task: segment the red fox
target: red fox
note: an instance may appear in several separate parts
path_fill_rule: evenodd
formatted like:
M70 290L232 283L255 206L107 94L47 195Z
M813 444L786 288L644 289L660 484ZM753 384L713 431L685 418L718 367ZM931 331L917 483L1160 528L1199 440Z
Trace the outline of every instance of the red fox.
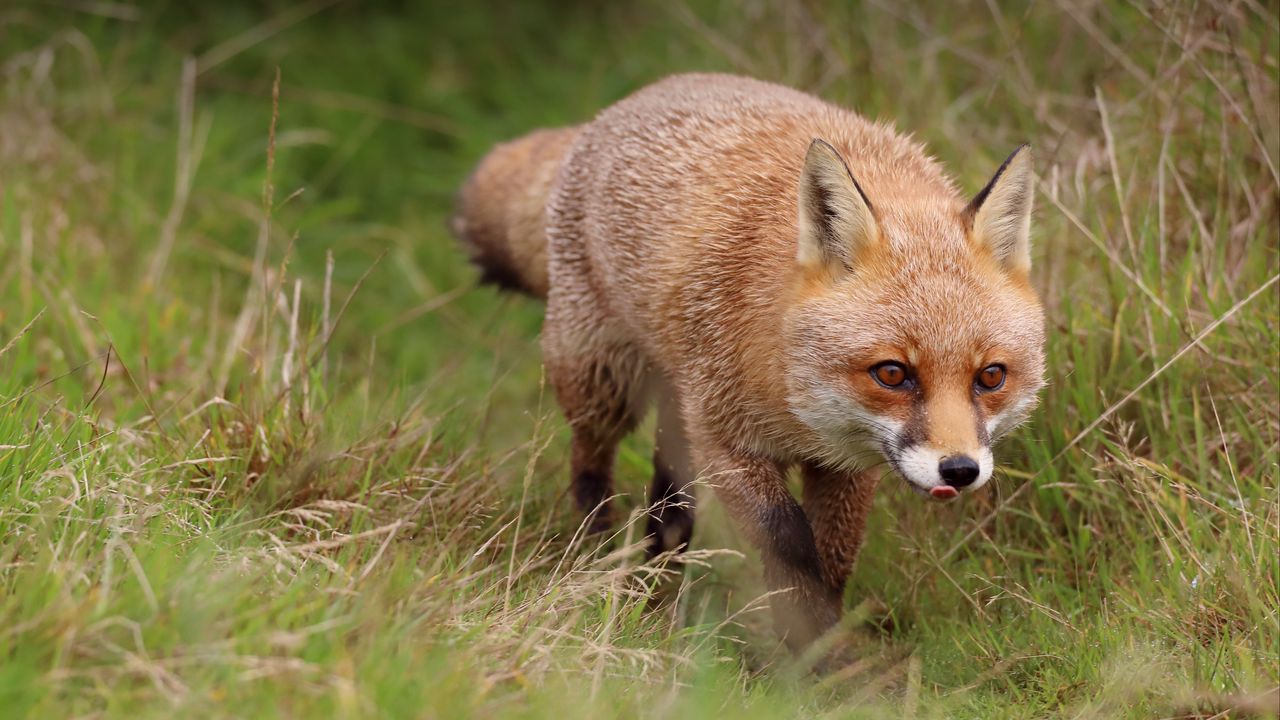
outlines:
M682 548L694 529L690 483L700 477L712 486L747 539L760 549L778 627L792 647L802 647L835 623L883 464L921 493L943 501L980 488L993 474L992 442L1026 419L1044 382L1044 313L1029 280L1033 171L1029 147L1016 150L967 204L925 148L891 128L795 90L739 76L696 74L670 77L630 95L578 127L539 131L492 149L462 188L453 228L486 278L547 299L541 343L547 375L572 430L571 493L595 530L609 527L612 468L617 445L654 402L659 416L647 533L652 554ZM802 472L803 504L787 488L787 472L794 465Z

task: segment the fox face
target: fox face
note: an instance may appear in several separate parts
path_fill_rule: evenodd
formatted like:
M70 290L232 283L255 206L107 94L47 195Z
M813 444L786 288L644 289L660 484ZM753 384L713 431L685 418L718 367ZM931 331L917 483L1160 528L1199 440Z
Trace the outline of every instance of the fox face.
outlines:
M994 470L992 443L1022 422L1034 407L1044 378L1044 332L1041 306L1028 281L1032 176L1029 150L1025 146L1014 153L968 207L950 198L896 194L879 205L866 196L835 149L818 139L810 147L801 177L796 296L785 321L787 392L791 412L820 438L822 459L835 466L859 468L885 461L916 490L944 500L985 485Z

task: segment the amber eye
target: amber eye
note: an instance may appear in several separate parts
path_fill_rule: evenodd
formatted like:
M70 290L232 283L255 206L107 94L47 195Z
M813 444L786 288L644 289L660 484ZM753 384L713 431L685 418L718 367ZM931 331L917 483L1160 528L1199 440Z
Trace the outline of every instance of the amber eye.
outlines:
M997 364L993 364L985 368L979 372L975 381L979 388L983 390L991 391L999 389L1004 383L1006 375L1006 370L1004 366Z
M883 386L889 388L898 388L904 385L907 381L907 370L902 364L891 361L878 364L871 368L871 374L876 381Z

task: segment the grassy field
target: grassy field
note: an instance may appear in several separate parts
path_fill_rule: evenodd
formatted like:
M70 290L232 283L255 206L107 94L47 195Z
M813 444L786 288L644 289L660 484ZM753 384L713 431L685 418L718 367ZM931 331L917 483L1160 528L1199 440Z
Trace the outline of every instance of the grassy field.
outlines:
M1029 718L1274 717L1280 700L1280 174L1280 10L1263 0L1138 3L867 2L622 3L30 2L0 5L0 715L15 717L897 717ZM607 541L583 541L567 499L566 428L539 373L540 304L482 288L444 228L454 188L489 145L539 126L576 122L664 73L721 69L785 82L896 123L925 140L971 192L1019 141L1035 144L1039 184L1034 275L1049 311L1049 384L1034 420L1001 447L998 478L974 500L938 508L887 481L846 600L857 663L816 676L775 644L757 564L707 496L690 563L678 572L645 567L633 546L650 464L646 431L622 449L618 479L633 521Z

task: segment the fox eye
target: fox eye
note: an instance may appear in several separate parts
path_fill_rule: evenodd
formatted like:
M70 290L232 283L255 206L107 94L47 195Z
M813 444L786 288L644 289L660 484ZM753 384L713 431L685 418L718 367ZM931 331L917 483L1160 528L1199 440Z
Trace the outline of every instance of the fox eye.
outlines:
M979 372L975 380L976 385L982 390L989 391L998 390L1004 383L1006 375L1006 368L1002 365L994 364L988 366Z
M902 387L907 381L908 377L906 367L900 363L892 361L886 361L873 366L870 371L874 379L881 385L887 388L894 389Z

